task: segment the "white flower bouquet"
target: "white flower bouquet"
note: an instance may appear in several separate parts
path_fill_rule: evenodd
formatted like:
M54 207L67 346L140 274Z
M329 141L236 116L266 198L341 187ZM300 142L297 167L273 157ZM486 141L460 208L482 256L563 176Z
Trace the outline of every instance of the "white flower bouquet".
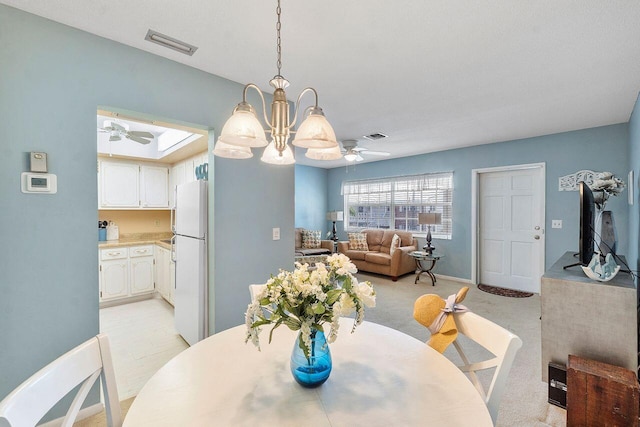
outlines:
M328 343L334 342L337 337L340 317L355 313L353 331L364 320L364 307L375 307L375 292L370 282L359 282L353 274L358 270L346 255L334 254L327 258L327 263L316 263L316 268L310 270L308 264L297 263L294 272L281 270L277 276L271 277L264 288L249 305L245 314L247 333L245 342L251 341L259 348L259 334L263 325L273 324L270 335L270 342L273 330L283 324L295 331L299 330L301 335L300 346L308 359L311 343L311 331L316 330L324 332L323 324L330 323L331 328L327 338Z

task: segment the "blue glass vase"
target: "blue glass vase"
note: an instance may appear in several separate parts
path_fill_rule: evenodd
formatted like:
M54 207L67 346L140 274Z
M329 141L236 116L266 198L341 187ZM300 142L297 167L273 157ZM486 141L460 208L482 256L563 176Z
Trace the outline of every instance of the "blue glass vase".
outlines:
M308 388L318 387L328 379L332 369L332 361L329 347L323 332L318 330L312 329L311 334L311 346L308 359L300 346L301 337L299 332L291 356L290 366L293 377L302 386Z

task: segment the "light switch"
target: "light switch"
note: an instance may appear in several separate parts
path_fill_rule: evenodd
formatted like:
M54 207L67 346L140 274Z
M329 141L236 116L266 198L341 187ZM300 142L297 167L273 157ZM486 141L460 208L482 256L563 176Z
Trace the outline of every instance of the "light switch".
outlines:
M273 240L280 240L280 228L273 228L272 231Z
M552 220L552 228L557 229L561 229L562 227L562 220Z

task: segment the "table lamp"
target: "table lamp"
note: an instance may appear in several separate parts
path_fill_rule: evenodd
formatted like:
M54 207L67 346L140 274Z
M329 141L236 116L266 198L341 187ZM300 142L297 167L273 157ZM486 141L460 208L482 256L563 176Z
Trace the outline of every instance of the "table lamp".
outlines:
M332 221L333 225L332 230L332 235L331 239L335 242L338 240L336 228L336 222L339 221L343 221L343 211L331 211L326 213L326 219Z
M441 224L441 213L430 212L432 213L419 213L419 224L424 224L428 225L428 230L426 238L426 245L422 248L427 254L431 254L435 248L431 244L432 237L430 229L431 225L436 225Z

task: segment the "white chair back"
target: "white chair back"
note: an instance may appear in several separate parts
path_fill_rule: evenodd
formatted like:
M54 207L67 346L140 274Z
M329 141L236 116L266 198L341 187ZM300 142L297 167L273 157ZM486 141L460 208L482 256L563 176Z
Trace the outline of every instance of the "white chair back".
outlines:
M458 367L463 371L468 374L470 379L484 400L488 408L494 424L497 422L498 410L501 398L504 392L508 375L517 352L522 347L522 341L519 337L502 327L472 312L454 313L457 331L466 336L491 352L495 357L479 362L470 363L457 340L453 343L463 361L464 365ZM475 372L496 367L489 388L485 391Z
M266 287L266 284L251 284L250 286L249 284L249 289L251 297L251 301L255 300L256 296L262 292Z
M11 427L35 426L48 411L60 400L77 386L81 385L62 423L62 427L71 427L77 416L83 402L98 377L102 378L103 389L107 419L107 425L111 427L120 427L122 423L122 417L108 339L106 335L100 334L66 353L37 372L19 386L4 399L0 403L0 421L7 421Z

